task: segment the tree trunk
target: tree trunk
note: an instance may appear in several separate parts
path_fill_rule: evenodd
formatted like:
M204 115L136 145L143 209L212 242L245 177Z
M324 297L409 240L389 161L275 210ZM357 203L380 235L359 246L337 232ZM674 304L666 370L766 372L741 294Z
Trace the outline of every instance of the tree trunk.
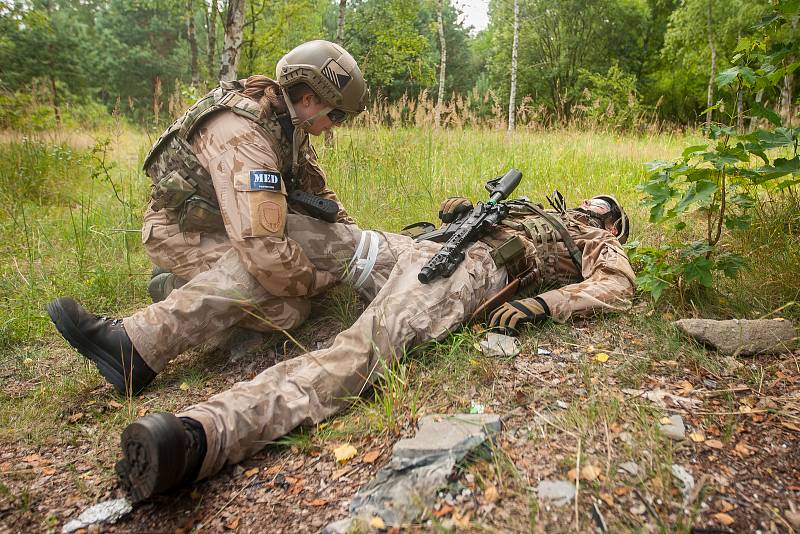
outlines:
M708 40L711 53L711 65L707 93L707 107L714 106L715 86L715 82L717 66L717 53L714 38L713 26L712 9L713 0L708 0L707 21ZM706 117L706 129L710 130L712 121L713 111L709 110Z
M57 89L57 84L55 78L51 75L49 75L50 80L52 95L52 104L56 123L59 127L62 123L62 119L60 111L59 102L59 97Z
M344 39L345 20L346 8L346 0L339 0L338 24L337 27L336 42L341 45L343 45Z
M192 87L197 87L199 83L198 54L198 49L195 30L193 6L193 0L187 0L186 6L187 24L187 38L190 48L190 59L191 81Z
M737 132L741 134L744 133L744 120L743 99L743 95L744 91L741 87L737 93Z
M243 41L244 12L245 0L228 0L224 26L224 43L221 58L221 64L219 76L220 80L230 81L236 79L238 65L241 48Z
M794 108L793 103L795 74L792 72L784 76L780 96L780 115L784 126L791 127L793 124ZM797 20L795 17L791 23L793 34L797 27ZM796 58L793 55L786 59L789 64L794 63Z
M751 117L748 129L748 132L752 132L755 129L757 118L755 115L751 116ZM757 92L755 99L755 102L760 103L762 102L764 93L764 89L762 89Z
M519 30L519 5L518 0L514 0L514 17L511 71L511 82L508 117L508 132L515 130L515 110L517 65Z
M439 128L441 119L441 115L443 104L445 86L446 64L446 43L444 33L443 18L444 0L438 0L438 33L440 44L440 65L438 94L434 118L434 127Z
M216 43L216 22L218 11L217 0L210 0L206 14L207 46L207 50L206 63L208 76L211 77L217 70L215 59Z

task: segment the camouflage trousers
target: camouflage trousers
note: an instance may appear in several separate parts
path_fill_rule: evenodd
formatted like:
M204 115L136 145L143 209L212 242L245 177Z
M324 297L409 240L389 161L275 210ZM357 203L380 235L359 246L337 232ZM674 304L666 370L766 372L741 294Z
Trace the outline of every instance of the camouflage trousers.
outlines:
M216 234L183 233L162 213L148 212L143 230L145 247L155 264L189 280L184 286L175 290L163 301L155 303L123 320L124 327L140 355L154 371L160 372L170 360L185 351L236 325L258 330L288 330L302 323L310 313L310 301L305 298L276 297L267 292L249 272L224 233ZM394 249L412 243L409 238L392 234L365 233L355 225L331 224L301 215L288 214L286 231L301 247L318 269L330 272L341 278L348 274L348 268L358 270L357 265L350 265L354 252L363 237L376 241L376 259L370 275L363 280L359 292L367 301L372 299L393 268L398 254Z
M440 338L464 321L487 298L501 289L507 280L505 269L496 267L490 255L490 247L482 242L473 245L453 275L422 285L417 278L420 269L441 245L429 242L416 243L396 238L394 250L400 253L395 265L385 282L382 278L374 287L381 286L373 300L351 327L337 335L331 347L307 353L269 368L249 381L242 382L202 403L189 407L178 416L193 418L202 424L207 438L207 453L197 479L213 475L227 463L234 464L257 452L267 444L301 424L319 422L344 408L350 399L361 394L407 350L424 342Z

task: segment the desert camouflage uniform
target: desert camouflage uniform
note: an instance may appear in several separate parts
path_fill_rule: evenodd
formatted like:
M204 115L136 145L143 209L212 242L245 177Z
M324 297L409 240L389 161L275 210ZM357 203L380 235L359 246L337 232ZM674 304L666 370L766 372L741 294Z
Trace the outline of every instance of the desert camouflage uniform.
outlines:
M142 236L145 249L156 265L191 282L168 298L124 319L124 327L140 355L155 372L161 371L168 361L184 350L237 323L261 330L292 328L303 322L311 309L307 297L320 293L338 280L330 271L317 269L300 246L285 231L287 210L302 213L297 207L287 203L285 178L292 174L291 142L274 115L256 120L260 107L250 99L238 97L234 110L224 109L215 111L186 131L186 119L197 109L191 109L157 141L155 147L168 146L174 153L183 150L184 158L160 156L165 150L151 152L145 165L158 190L158 180L177 167L176 173L191 167L197 194L172 204L166 195L156 195L145 215ZM339 202L328 186L307 138L300 151L299 167L294 179L296 188ZM283 178L272 191L261 189L253 181L253 173L280 174ZM349 223L353 222L340 206L338 221ZM256 307L266 320L256 320L250 315ZM219 95L237 96L236 92L218 88ZM198 102L195 107L212 101L207 97ZM181 143L189 143L190 153Z
M418 242L383 233L381 250L391 251L383 255L384 269L396 255L396 264L387 278L381 275L373 280L377 295L351 327L337 335L331 346L279 363L255 377L188 409L179 415L197 420L203 425L207 439L207 453L198 478L210 476L228 463L237 463L302 423L318 423L343 408L350 399L363 393L390 365L391 360L402 356L406 350L425 342L441 338L468 318L480 304L500 290L507 282L507 272L532 267L540 273L532 289L555 285L564 286L539 293L550 308L554 321L565 321L572 316L600 309L621 310L629 308L633 289L634 274L619 242L608 232L590 225L577 214L559 214L582 255L582 273L578 271L564 246L549 227L523 209L517 209L492 236L470 247L464 260L449 278L440 278L425 286L416 279L420 269L439 248L438 243ZM494 245L513 235L524 236L526 254L519 264L497 267L491 255ZM340 258L348 257L348 251L339 249Z

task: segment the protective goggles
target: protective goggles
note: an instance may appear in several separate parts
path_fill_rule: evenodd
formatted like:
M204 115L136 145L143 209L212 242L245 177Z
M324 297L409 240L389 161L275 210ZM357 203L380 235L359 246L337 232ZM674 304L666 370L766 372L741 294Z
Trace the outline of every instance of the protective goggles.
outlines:
M348 113L342 110L338 109L333 109L327 113L327 116L332 123L336 125L344 123L348 117Z

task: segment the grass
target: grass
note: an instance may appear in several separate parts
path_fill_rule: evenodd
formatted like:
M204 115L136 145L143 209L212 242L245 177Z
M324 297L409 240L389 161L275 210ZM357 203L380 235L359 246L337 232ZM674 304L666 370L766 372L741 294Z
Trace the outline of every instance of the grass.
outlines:
M25 138L7 132L0 137L0 427L0 446L90 443L100 465L111 466L119 430L143 410L174 410L227 388L238 376L231 376L224 355L184 355L159 378L153 391L140 398L128 399L121 409L108 408L122 401L103 385L103 381L57 334L43 309L47 301L64 294L74 296L96 312L120 317L146 305L150 261L136 240L148 194L148 182L138 167L150 142L144 134L117 125L110 131ZM517 193L538 201L558 187L571 205L601 192L616 195L630 211L634 239L656 244L663 238L661 230L650 225L633 187L644 177L643 161L674 158L692 139L677 134L630 136L578 131L528 131L509 136L500 131L361 128L338 130L334 147L318 147L330 184L362 227L395 230L417 220L434 220L442 198L459 195L485 199L484 183L513 166L523 171L524 179ZM299 429L278 442L304 453L336 441L407 435L421 414L469 410L472 401L489 406L495 401L495 384L507 381L514 361L488 358L474 347L482 333L464 327L442 341L425 345L383 371L371 394L342 416L311 429ZM659 412L644 404L625 406L603 389L609 379L621 387L639 388L662 362L680 360L682 366L717 370L721 364L701 349L679 338L670 322L675 311L668 306L655 310L644 304L630 319L630 330L618 329L618 318L601 316L592 321L598 331L608 332L597 347L628 346L612 371L584 358L564 365L587 393L587 402L572 402L552 421L587 442L603 437L602 429L622 421L626 410L633 440L624 453L640 461L654 480L661 499L667 502L674 488L669 471L674 450L657 435ZM759 249L751 270L735 283L722 281L714 313L724 316L745 308L757 317L798 299L800 254L794 238L798 225L796 197L788 197L766 209L755 232L736 240L737 247ZM361 309L351 290L339 287L316 306L308 328L297 333L303 343L327 320L338 330L351 324ZM489 459L490 475L519 490L532 526L540 521L539 504L511 460L499 446ZM540 343L559 344L567 353L585 351L585 334L569 325L547 324L523 337L525 351L534 355ZM553 404L546 386L511 375L522 382L512 406L534 405L541 410ZM763 379L763 372L742 370L741 379L756 388ZM533 437L556 431L546 426L529 431ZM558 460L566 467L575 461L574 454ZM68 420L77 413L85 413L79 425ZM640 343L630 331L657 342ZM650 457L640 455L643 447L653 451ZM86 428L103 428L102 432L87 433ZM796 313L797 305L790 305L785 312Z

